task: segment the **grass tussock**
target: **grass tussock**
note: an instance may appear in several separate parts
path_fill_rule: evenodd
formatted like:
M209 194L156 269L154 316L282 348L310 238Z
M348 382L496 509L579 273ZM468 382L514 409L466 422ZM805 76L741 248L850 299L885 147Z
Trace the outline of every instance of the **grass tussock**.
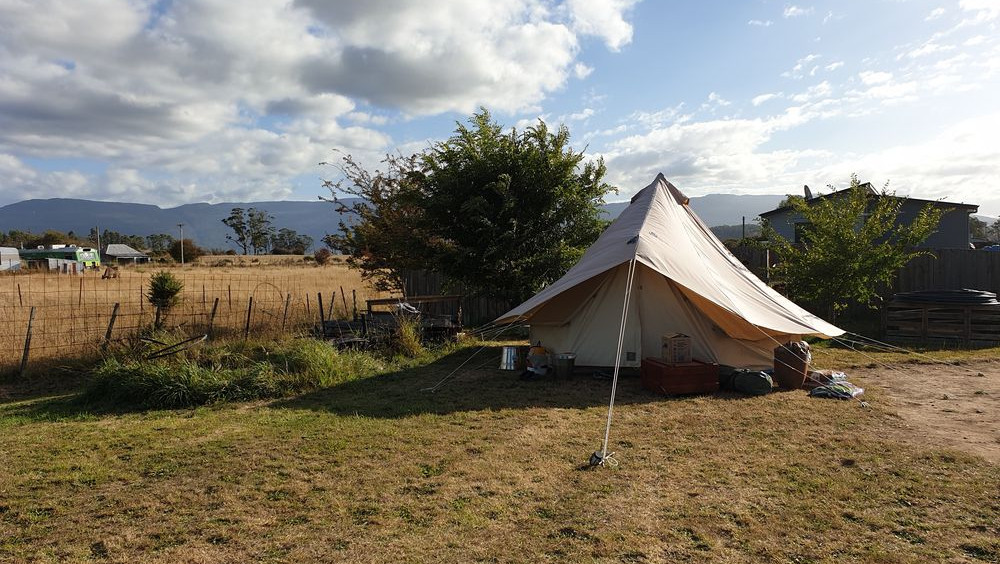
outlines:
M82 397L85 402L110 406L149 409L171 409L235 401L246 401L287 396L326 388L373 375L406 364L407 357L388 358L377 353L358 351L339 351L327 343L310 339L295 339L275 342L248 342L236 341L191 348L178 355L146 360L149 345L139 345L102 361L92 371L92 379Z

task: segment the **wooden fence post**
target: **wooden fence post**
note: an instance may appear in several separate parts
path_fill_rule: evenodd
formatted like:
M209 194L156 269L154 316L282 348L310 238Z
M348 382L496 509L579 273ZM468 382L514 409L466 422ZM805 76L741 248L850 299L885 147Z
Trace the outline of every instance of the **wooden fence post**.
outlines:
M36 310L36 306L31 306L25 340L19 375L23 377L26 369L29 355L33 324Z
M346 295L344 291L343 287L341 284L340 289L341 295L344 308L344 312L345 320L347 317L349 312L348 311L346 299Z
M321 330L325 331L325 326L324 309L322 297L322 293L318 291L317 295L319 316L321 325Z
M285 302L284 307L283 316L282 320L281 331L284 332L286 324L290 303L291 297L291 293L287 293Z
M307 312L307 317L311 317L311 313L310 298L308 291L305 295L305 301Z
M19 303L20 307L23 307L23 302L21 288L21 286L18 282L17 286Z
M215 297L212 309L210 314L209 325L207 333L209 338L212 338L214 331L214 321L219 303L219 298Z
M352 293L353 311L352 318L355 322L358 318L357 303L357 294L356 289L352 289Z
M334 310L336 299L336 289L330 299L330 303L327 314L326 318L331 320L335 318L334 314Z
M253 297L252 295L249 297L248 306L245 326L244 335L244 340L247 340L249 335L252 312L253 302Z
M109 345L111 338L113 329L116 319L118 315L120 305L117 301L113 307L113 309L105 335L105 337L102 346L102 351L106 351Z

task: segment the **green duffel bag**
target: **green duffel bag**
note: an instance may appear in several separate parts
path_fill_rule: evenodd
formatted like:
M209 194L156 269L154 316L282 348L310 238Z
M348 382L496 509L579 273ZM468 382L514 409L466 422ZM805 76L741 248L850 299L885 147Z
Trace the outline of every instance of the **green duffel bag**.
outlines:
M762 395L770 393L773 387L773 382L771 376L763 372L743 369L735 371L732 377L732 385L734 390L743 393L750 395Z

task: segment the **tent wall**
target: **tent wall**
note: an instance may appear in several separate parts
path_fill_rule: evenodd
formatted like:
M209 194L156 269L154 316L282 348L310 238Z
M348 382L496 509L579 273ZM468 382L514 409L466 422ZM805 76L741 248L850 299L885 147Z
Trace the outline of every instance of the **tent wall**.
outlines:
M771 351L777 344L762 333L759 340L734 339L717 326L691 302L677 286L664 276L640 263L636 267L621 362L623 366L638 366L643 357L660 357L663 334L681 333L692 336L692 356L697 359L736 366L768 367L771 362ZM554 352L572 352L577 355L576 364L584 366L609 366L614 365L628 264L617 267L607 274L581 286L589 286L586 296L579 290L552 298L532 318L545 319L545 323L532 323L529 334L532 342L540 342ZM785 342L793 336L778 336L777 340Z

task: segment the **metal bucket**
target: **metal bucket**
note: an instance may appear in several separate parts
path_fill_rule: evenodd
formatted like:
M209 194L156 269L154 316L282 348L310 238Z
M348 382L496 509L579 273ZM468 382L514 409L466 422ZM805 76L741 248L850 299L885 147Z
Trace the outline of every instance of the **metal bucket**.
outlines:
M519 370L519 363L518 346L503 346L501 351L500 370Z
M557 378L563 379L567 379L571 377L574 371L576 354L572 353L562 353L555 355L555 374Z

